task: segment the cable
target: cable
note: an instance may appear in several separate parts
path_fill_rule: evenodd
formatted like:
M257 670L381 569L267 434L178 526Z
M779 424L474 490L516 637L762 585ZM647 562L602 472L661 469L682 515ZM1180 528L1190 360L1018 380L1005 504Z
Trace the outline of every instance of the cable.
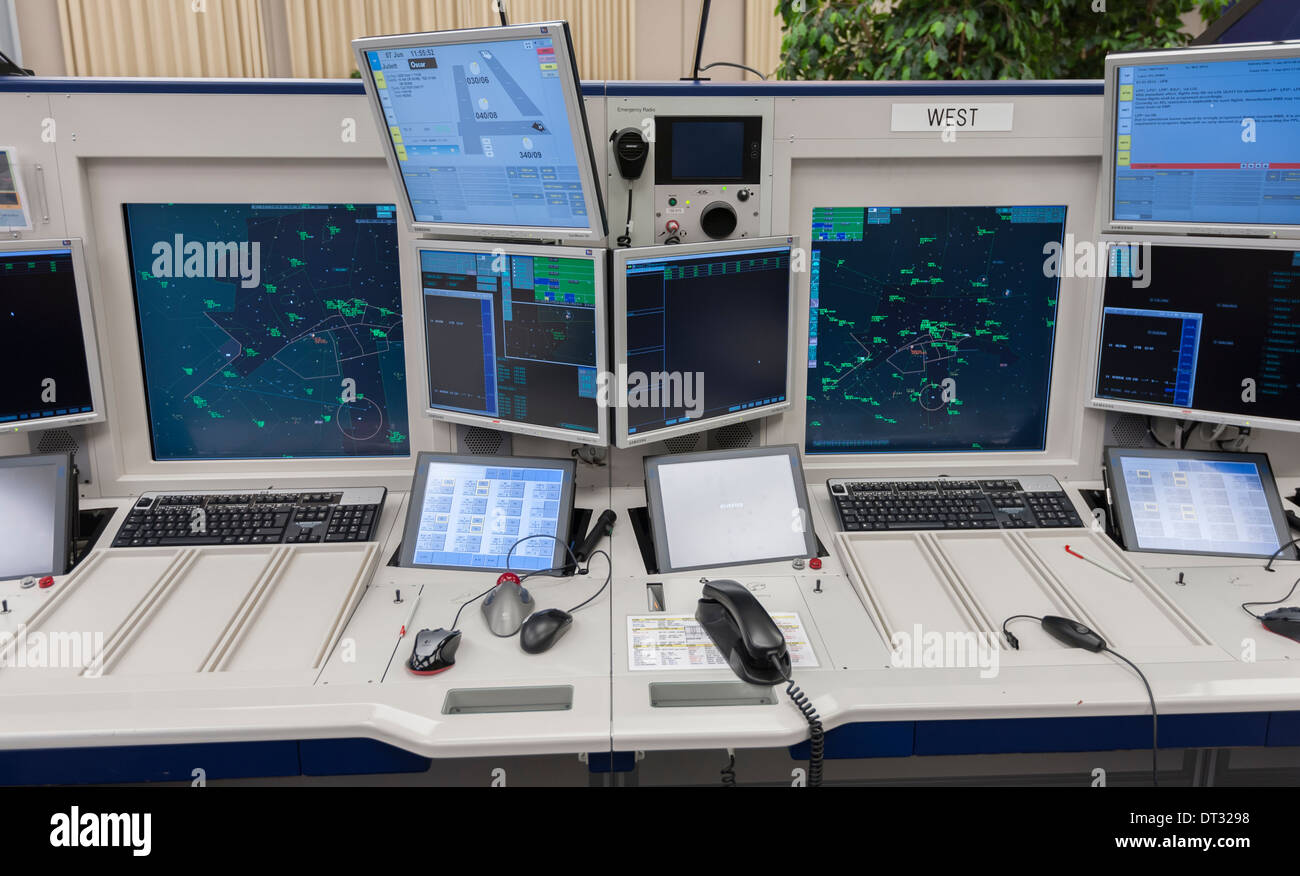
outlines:
M1241 608L1257 620L1263 621L1263 616L1255 614L1248 606L1269 605L1276 605L1288 601L1300 585L1300 578L1298 578L1286 595L1280 599L1273 601L1242 602Z
M1103 650L1127 664L1136 672L1143 683L1147 691L1152 711L1152 731L1153 735L1152 750L1152 785L1158 788L1158 717L1156 703L1152 689L1147 678L1140 668L1130 660L1107 646Z
M460 617L465 608L490 594L498 586L495 582L492 587L462 604L458 610L450 630L455 631ZM524 542L539 538L549 538L560 544L564 544L556 536L541 534L526 537L515 542L508 551L506 559L506 569L510 572L510 559L515 549ZM520 584L532 577L545 574L566 571L570 566L565 566L529 572L520 577ZM581 566L571 548L565 543L565 548L573 562L574 567ZM587 574L586 570L579 570L577 574ZM612 564L610 576L612 579Z
M1008 623L1014 620L1021 619L1027 619L1042 622L1042 618L1035 616L1025 615L1014 615L1003 621L1002 630L1004 637L1013 650L1019 650L1019 640L1007 628Z
M1300 544L1300 537L1290 541L1278 548L1269 559L1265 566L1265 571L1271 572L1276 571L1273 567L1274 563L1279 556L1289 548Z
M764 81L768 81L768 77L756 69L747 65L733 62L720 61L712 63L700 68L700 72L706 71L714 67L727 67L745 70L754 74Z
M790 675L785 673L779 657L774 655L771 659L778 672L787 682L786 693L808 723L810 728L809 739L810 744L808 778L807 788L821 787L823 778L824 756L824 730L818 712L812 704L811 699L795 685Z
M721 772L722 785L727 788L733 788L737 787L737 778L735 770L736 757L733 751L728 750L729 763Z
M509 27L506 8L506 0L495 0L495 4L500 17L501 27Z
M598 554L604 556L606 560L608 568L607 576L601 588L588 599L568 611L569 615L575 613L595 600L602 594L612 581L612 560L607 552L603 550L598 550L592 552L587 561L588 564L586 569L579 572L579 574L588 574L590 570L590 559Z
M626 221L625 234L617 238L617 246L621 248L630 248L632 244L631 230L633 207L633 201L634 195L632 186L629 186L627 219Z

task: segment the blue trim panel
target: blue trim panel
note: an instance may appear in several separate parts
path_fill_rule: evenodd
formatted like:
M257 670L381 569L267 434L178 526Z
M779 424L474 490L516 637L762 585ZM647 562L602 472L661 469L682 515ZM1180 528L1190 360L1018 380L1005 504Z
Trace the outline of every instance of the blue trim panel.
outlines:
M878 96L908 97L925 96L1025 96L1103 95L1102 80L1074 80L1042 81L1000 80L988 81L821 82L713 83L649 82L582 82L582 94L586 97L666 97L699 96L793 97ZM326 95L364 95L361 80L172 79L4 77L0 79L0 92L38 93L207 94Z
M35 93L194 94L335 95L364 95L364 86L360 80L323 80L203 79L103 78L81 77L59 78L31 77L0 77L0 92ZM605 93L605 84L601 82L583 82L582 93L585 97L602 97Z
M1278 712L1271 714L1267 737L1267 745L1271 746L1286 747L1300 746L1300 712Z
M910 722L881 722L877 723L858 723L840 726L825 733L824 758L829 759L850 759L912 756L914 749L914 724ZM810 742L805 742L789 747L790 754L793 760L807 760L810 753Z
M1096 717L1028 719L1002 719L920 722L916 724L915 755L935 755L1074 752L1145 749L1151 746L1151 718L1147 716ZM1269 712L1162 716L1159 720L1159 746L1168 749L1264 746L1268 737Z
M1028 95L1103 95L1103 80L998 80L994 81L805 82L711 83L607 82L607 97L697 96L794 97L878 96L904 97L925 96L955 96L970 97L986 95L1001 96Z
M56 749L31 751L15 750L0 752L0 786L101 784L157 782L193 782L193 769L203 768L207 780L295 776L300 774L298 742L207 743L136 747Z
M307 776L367 775L427 772L433 761L386 743L364 738L350 739L305 740L299 743L301 774Z
M594 774L615 773L629 773L635 770L635 752L600 752L588 754L588 764L589 772Z

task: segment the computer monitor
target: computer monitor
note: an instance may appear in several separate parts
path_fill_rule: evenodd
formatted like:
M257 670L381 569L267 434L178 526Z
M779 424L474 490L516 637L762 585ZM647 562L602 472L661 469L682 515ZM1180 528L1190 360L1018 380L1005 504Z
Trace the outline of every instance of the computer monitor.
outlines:
M17 432L78 426L104 420L103 392L98 351L81 240L74 240L0 241L0 349L4 350L5 374L0 384L0 432Z
M723 242L618 250L614 255L615 408L617 446L634 447L781 413L790 408L795 319L792 262L796 241L789 236Z
M430 415L453 422L595 446L608 446L608 416L598 391L606 359L605 251L596 249L433 242L421 242L417 248L421 279Z
M806 454L1040 452L1046 448L1060 277L1050 264L1051 246L1062 246L1067 210L1063 205L815 208L810 263L810 309L805 448Z
M576 460L472 456L423 453L418 456L399 559L401 567L527 572L558 571L567 565L576 468Z
M1300 237L1300 87L1300 41L1110 54L1106 63L1106 137L1104 152L1106 208L1103 230L1116 233L1170 233Z
M1296 549L1287 546L1292 537L1267 455L1256 453L1229 453L1108 447L1105 451L1104 470L1115 523L1127 551L1204 555L1296 559Z
M1297 327L1300 323L1300 243L1259 243L1244 248L1241 241L1191 241L1181 238L1159 238L1147 248L1114 241L1107 245L1107 277L1097 297L1099 330L1091 406L1103 409L1256 428L1300 431L1300 350L1297 346Z
M566 21L503 27L368 38L353 42L357 60L406 212L416 231L433 235L549 240L592 240L605 237L607 229L571 36Z
M0 530L5 534L0 543L0 580L37 576L66 574L70 566L74 515L78 512L69 454L53 453L0 458Z
M157 462L315 458L410 457L410 446L396 205L387 204L126 204L124 209L153 457Z

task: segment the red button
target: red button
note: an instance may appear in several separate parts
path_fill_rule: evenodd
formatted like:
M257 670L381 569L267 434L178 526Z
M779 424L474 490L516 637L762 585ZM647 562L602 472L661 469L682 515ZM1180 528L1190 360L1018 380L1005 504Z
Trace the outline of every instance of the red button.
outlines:
M822 567L822 562L820 558L812 558L809 562L809 568L813 570L820 570Z
M41 589L47 589L53 586L55 578L48 576L41 578L38 582L38 587Z

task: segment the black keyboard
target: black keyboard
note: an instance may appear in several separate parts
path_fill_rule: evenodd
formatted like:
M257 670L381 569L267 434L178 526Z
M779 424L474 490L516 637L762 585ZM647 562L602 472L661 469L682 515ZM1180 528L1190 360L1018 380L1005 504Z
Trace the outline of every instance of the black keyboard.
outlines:
M373 541L387 492L383 487L349 489L333 492L306 492L279 490L240 494L201 492L189 494L147 493L139 498L115 536L112 548L147 547L340 543Z
M1080 527L1084 525L1068 496L1052 476L1026 476L1012 479L948 480L833 479L827 482L842 531L976 530Z

